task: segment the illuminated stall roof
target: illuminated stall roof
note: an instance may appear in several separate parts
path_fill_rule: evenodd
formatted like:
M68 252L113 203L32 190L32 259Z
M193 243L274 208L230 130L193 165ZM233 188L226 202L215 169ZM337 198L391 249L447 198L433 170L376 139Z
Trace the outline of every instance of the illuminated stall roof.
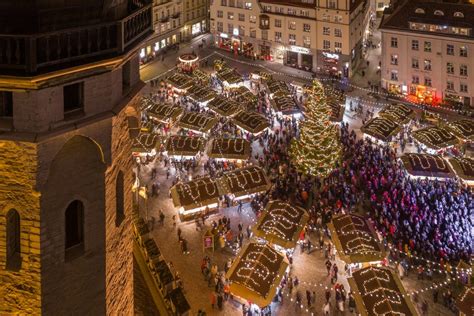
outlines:
M217 96L206 105L212 110L220 115L225 117L229 117L237 113L240 109L240 107L238 103L225 97L221 95Z
M408 174L415 177L443 178L451 178L454 176L453 172L447 162L442 158L438 156L426 154L421 154L409 153L404 155L400 158Z
M271 185L268 179L264 170L259 167L252 166L227 172L221 177L219 179L222 188L223 194L233 194L237 197L244 196L268 190Z
M343 118L345 110L345 100L342 100L338 98L328 98L327 104L329 105L331 109L330 120L333 122L341 122Z
M176 72L166 79L167 82L176 88L181 90L182 89L187 89L193 86L193 82L192 78L188 76L181 73Z
M474 290L472 287L466 286L463 290L459 295L455 302L456 307L457 307L460 312L467 316L469 315L473 315L474 309Z
M431 127L422 129L412 132L412 135L415 140L424 145L429 149L438 150L444 149L454 145L458 143L458 139L448 129L439 127Z
M137 137L133 139L132 148L132 152L139 153L151 153L155 150L156 151L158 150L161 142L160 141L160 137L158 134L152 133L148 133L140 132Z
M192 75L193 77L205 82L208 82L210 78L210 75L207 73L203 71L198 68L196 69L194 69Z
M275 244L286 249L294 248L299 238L301 232L308 221L309 217L305 210L303 208L290 205L290 204L280 200L276 200L268 203L254 230L256 236L264 239L273 244Z
M234 139L218 138L213 139L208 151L208 157L213 158L232 159L249 160L251 151L250 142L244 139Z
M170 189L171 196L175 207L181 207L185 210L188 210L209 205L217 202L220 195L220 191L216 182L210 178L203 178L187 182L179 182Z
M231 283L230 288L230 292L236 296L251 302L262 308L269 305L272 301L286 269L288 265L283 255L278 252L267 245L263 245L254 243L250 243L243 249L234 261L226 276Z
M194 100L201 103L207 102L211 100L217 96L217 92L213 90L208 86L204 86L194 83L193 86L187 89L188 96Z
M226 82L230 85L233 85L238 84L243 82L242 76L232 68L228 67L224 65L221 69L217 71L216 75L218 79L224 82Z
M154 104L147 109L146 113L151 117L159 121L164 123L168 123L171 119L171 121L175 121L183 112L183 108L169 104L165 104L161 103L163 104Z
M474 120L465 119L461 119L453 122L448 123L448 125L451 131L458 137L464 140L467 140L474 141Z
M235 97L235 99L239 101L246 104L251 103L249 104L254 103L258 101L257 96L252 93L246 86L241 86L232 90L237 93Z
M328 226L331 232L331 236L339 255L342 260L347 263L366 263L383 260L385 256L385 252L380 244L377 240L377 236L372 226L361 216L353 214L344 214L346 215L335 216Z
M280 112L285 115L290 115L300 111L293 97L280 92L278 92L273 95L273 97L270 102L273 108L276 112Z
M265 117L255 112L242 111L233 116L232 120L237 126L250 133L254 134L258 134L262 132L270 126L270 125Z
M474 158L471 158L467 157L465 158L451 158L450 157L449 162L457 176L470 185L474 185Z
M279 80L270 79L266 81L267 88L270 93L270 94L281 93L279 94L291 95L291 93L286 82Z
M177 126L184 128L197 132L202 133L207 133L213 127L217 124L217 118L211 116L206 114L194 112L184 112L184 113L177 122Z
M181 136L176 135L169 137L166 143L166 150L169 156L194 156L198 154L203 149L205 140L201 137L197 137Z
M383 109L379 112L379 116L383 117L396 122L400 124L404 124L414 117L415 113L414 110L411 109L405 105L401 104L396 104L394 105L389 105Z
M352 273L352 277L347 279L352 290L360 314L364 316L395 315L415 316L418 315L409 297L399 279L392 271L386 268L379 268L371 266Z
M364 125L361 129L363 133L382 141L387 142L393 136L398 134L401 130L400 125L396 122L387 118L381 117L377 117L372 119Z

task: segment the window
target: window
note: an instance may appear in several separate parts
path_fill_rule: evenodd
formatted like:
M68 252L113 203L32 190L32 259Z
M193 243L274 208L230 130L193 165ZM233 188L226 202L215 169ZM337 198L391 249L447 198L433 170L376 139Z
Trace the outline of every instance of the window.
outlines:
M84 209L83 204L80 200L75 200L70 203L65 212L65 242L66 260L72 259L78 255L82 254L84 247Z
M425 41L424 44L424 51L426 52L430 52L432 51L432 47L431 42Z
M328 3L328 7L331 9L335 9L336 7L336 0L329 0Z
M131 86L131 63L129 59L122 67L122 94L124 94L129 91L129 90Z
M463 83L461 83L460 86L460 92L466 93L468 92L468 88L467 84Z
M221 0L221 6L227 6L227 0Z
M460 65L460 75L463 76L468 76L468 69L467 65Z
M116 182L116 224L117 228L123 221L125 217L124 204L124 176L122 171L119 171L117 175Z
M460 18L464 18L464 14L461 12L456 12L452 15L455 17Z
M303 31L306 32L310 32L311 28L311 25L309 24L304 23L303 26Z
M391 47L393 48L397 48L398 46L398 39L396 37L392 37L391 40Z
M294 21L289 21L288 25L288 29L291 30L296 30L296 22Z
M287 9L288 15L296 15L296 10L291 8L289 8Z
M235 0L229 0L229 6L231 7L235 7Z
M302 16L309 17L309 11L307 10L300 10L300 15Z
M217 31L219 32L223 32L223 22L217 22Z
M330 28L328 27L323 27L323 34L326 35L330 35Z
M449 44L447 45L447 49L446 51L447 55L454 55L454 45Z
M280 13L284 14L284 8L282 7L275 7L275 11L276 13Z
M249 9L248 10L252 9L252 2L245 2L245 9Z
M398 65L398 55L396 54L392 54L391 57L391 64L394 65Z
M256 19L257 19L255 15L250 15L249 18L250 23L256 23Z
M271 6L265 5L263 7L263 11L266 12L271 12Z
M398 81L398 71L396 70L392 70L391 73L391 80L396 81Z
M454 82L450 81L447 81L447 84L446 89L449 90L454 91Z
M261 32L261 36L263 40L268 40L268 31L266 30L262 30Z
M417 40L412 40L412 50L414 50L418 51L419 49L419 41Z
M243 4L242 0L237 0L237 7L239 8L243 8Z
M322 18L323 21L330 21L330 15L326 14L323 13Z
M8 91L0 91L0 118L9 118L13 117L13 96L12 92Z
M323 40L323 49L326 50L330 50L331 46L330 43L331 42L327 40Z
M311 46L311 40L309 36L303 36L303 46L307 48L310 48Z
M425 59L424 62L424 70L427 71L431 71L432 66L431 61L432 60Z
M282 40L282 33L280 32L275 32L275 42L281 42Z
M467 57L468 55L467 48L465 46L461 46L463 47L460 47L460 56L463 57Z
M217 13L217 17L219 18L223 18L223 11L218 10Z
M250 32L250 37L252 38L256 38L256 30L255 29L251 29Z
M63 87L63 91L64 113L68 113L75 112L83 108L83 90L84 86L83 81L79 83L72 84Z
M228 11L227 16L229 20L233 20L234 18L234 13L233 12L229 12Z
M417 8L415 11L415 13L420 14L425 14L425 10L421 8Z
M334 44L335 48L335 52L340 53L342 52L342 43L338 42L335 42Z
M336 28L335 27L334 32L335 37L342 37L342 30L340 29Z
M289 34L289 45L296 45L296 34Z
M439 16L444 16L444 12L440 10L435 10L434 13L434 15Z
M233 32L234 28L232 23L228 23L228 33L233 34Z
M274 23L275 25L275 27L281 27L282 21L279 19L275 19Z
M424 84L425 86L430 87L432 86L432 82L431 78L427 77L425 77Z
M454 74L454 64L452 62L448 62L446 68L447 73L450 74Z
M419 76L414 75L413 77L412 75L412 83L414 84L418 84L420 83Z
M419 69L419 63L418 59L412 59L412 68L415 69Z
M238 20L241 21L245 21L245 14L239 13L238 16Z
M21 266L21 245L20 241L21 235L20 222L20 218L19 214L16 210L12 209L7 212L6 218L6 268L9 270L19 270Z
M334 22L337 23L342 23L342 16L340 15L335 15L334 18Z

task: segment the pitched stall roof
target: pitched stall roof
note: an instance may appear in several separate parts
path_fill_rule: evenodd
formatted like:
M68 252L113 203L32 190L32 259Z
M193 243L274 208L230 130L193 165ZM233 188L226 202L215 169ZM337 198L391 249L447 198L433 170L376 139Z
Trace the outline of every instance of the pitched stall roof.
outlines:
M132 145L132 152L141 153L150 153L153 149L158 150L161 142L160 141L160 137L158 134L152 133L148 133L140 132L136 138L134 138Z
M203 178L187 182L179 182L170 189L171 196L175 207L182 207L186 210L188 210L208 205L214 203L216 203L220 195L220 192L217 184L212 178Z
M387 118L379 117L375 117L368 122L361 128L362 132L377 139L387 142L391 137L399 133L401 129L400 125L392 120Z
M149 107L146 111L147 115L159 121L164 123L168 123L168 120L176 120L184 111L182 107L176 106L170 104L166 104L160 103L162 104L154 104Z
M408 122L411 118L413 118L415 114L414 110L411 109L405 105L401 104L397 104L393 105L390 105L386 107L379 112L379 116L396 122L400 124L404 124Z
M185 89L189 88L193 85L193 81L192 78L186 75L179 73L176 72L166 79L167 82L175 87L179 89Z
M276 92L273 96L271 103L273 107L276 112L280 112L286 115L294 114L295 113L299 111L299 109L295 101L292 96L279 92Z
M259 167L252 166L250 167L242 168L227 172L221 177L219 179L222 189L222 194L233 194L237 197L245 195L252 194L268 190L270 187L270 183L268 179L264 170Z
M377 236L372 226L361 216L354 214L346 214L334 217L329 225L332 237L339 255L344 262L349 263L366 263L376 261L380 261L386 256L381 245L377 240Z
M414 176L429 177L448 178L452 178L454 175L448 163L442 158L435 155L423 154L409 153L404 155L400 158L406 170L410 175Z
M333 98L329 97L327 103L331 109L330 120L333 122L341 122L343 118L345 110L345 100L341 100L340 98Z
M270 125L265 117L255 112L246 111L242 111L233 116L232 120L236 125L245 130L253 134L257 134L263 131L270 126Z
M449 147L458 143L457 139L448 129L439 127L430 127L414 131L412 134L414 139L428 147L432 149L439 150Z
M465 181L474 181L474 158L464 157L466 158L450 158L449 161L453 169L458 177Z
M168 155L185 156L194 156L198 154L202 150L204 146L204 139L201 137L197 137L181 136L175 135L169 137L166 143L166 150L168 153Z
M250 243L243 249L234 261L226 276L231 281L230 290L232 294L252 302L262 308L269 305L274 297L288 264L283 255L267 245L263 245L254 243Z
M213 139L208 151L208 157L212 158L233 159L237 159L246 160L250 158L251 148L250 142L244 139L234 139L218 138Z
M448 125L453 134L454 134L460 138L467 140L474 141L474 120L465 119L461 119L453 122L448 123Z
M203 86L196 84L193 85L193 86L188 89L187 90L189 97L198 102L206 102L211 100L217 96L217 93L208 86Z
M455 301L455 304L459 311L466 315L473 315L474 313L474 289L471 287L466 286Z
M202 133L207 133L213 127L217 124L217 118L213 117L209 115L195 112L185 112L180 118L177 123L178 126L184 128L194 131Z
M237 113L240 109L240 107L238 103L225 97L221 95L218 95L217 97L210 101L207 105L209 108L217 113L222 116L227 117L231 116Z
M225 66L218 71L217 72L217 78L222 81L226 81L229 84L235 84L243 81L242 76L232 68Z
M303 208L290 205L290 204L280 200L276 200L268 203L254 230L256 236L287 249L295 247L301 232L308 221L309 217L305 210Z

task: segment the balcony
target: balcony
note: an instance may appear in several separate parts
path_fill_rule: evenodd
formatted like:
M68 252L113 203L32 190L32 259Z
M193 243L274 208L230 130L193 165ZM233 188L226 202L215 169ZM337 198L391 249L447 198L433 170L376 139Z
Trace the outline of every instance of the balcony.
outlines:
M148 4L133 12L121 20L93 25L88 25L56 31L25 35L14 35L0 34L0 69L4 74L23 75L42 73L62 68L74 66L121 55L152 33L152 5Z
M175 13L172 15L171 16L172 19L178 19L180 16L180 12L176 12L178 13Z

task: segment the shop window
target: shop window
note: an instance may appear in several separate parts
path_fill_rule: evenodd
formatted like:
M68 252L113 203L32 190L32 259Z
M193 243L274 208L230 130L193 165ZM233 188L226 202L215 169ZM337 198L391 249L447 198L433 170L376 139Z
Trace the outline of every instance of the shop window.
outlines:
M116 182L116 224L117 228L123 221L125 217L124 204L124 176L122 171L119 171L117 175Z
M13 95L11 91L0 91L0 118L9 118L13 117Z
M21 266L21 248L20 237L21 239L20 218L19 214L16 210L12 209L7 212L6 218L6 268L9 270L19 270Z
M78 200L74 200L74 201L70 203L65 212L65 257L66 261L77 257L81 255L84 251L84 207L82 202Z
M131 85L131 64L129 59L122 67L122 94L124 94L130 89Z
M76 113L83 109L84 103L84 83L82 82L69 85L63 87L64 114Z

